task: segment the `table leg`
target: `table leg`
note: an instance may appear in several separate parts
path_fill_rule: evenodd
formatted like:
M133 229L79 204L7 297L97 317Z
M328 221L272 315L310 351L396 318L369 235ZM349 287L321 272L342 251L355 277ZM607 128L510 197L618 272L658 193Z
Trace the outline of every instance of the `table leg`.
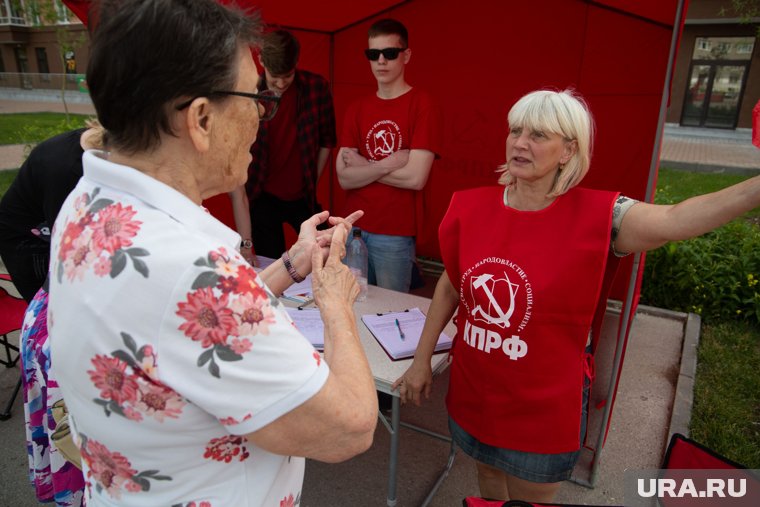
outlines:
M451 441L450 453L448 458L447 463L436 482L424 500L420 507L427 507L430 503L445 479L448 475L453 465L456 452L456 447L455 442Z
M397 500L396 496L397 482L397 464L398 444L400 424L400 398L397 396L392 396L391 420L390 435L391 433L389 467L389 474L387 500L388 507L395 507Z

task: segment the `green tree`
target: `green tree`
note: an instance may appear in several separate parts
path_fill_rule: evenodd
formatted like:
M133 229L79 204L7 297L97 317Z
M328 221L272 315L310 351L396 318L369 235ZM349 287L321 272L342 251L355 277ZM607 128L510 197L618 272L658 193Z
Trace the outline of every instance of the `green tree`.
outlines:
M731 0L730 3L731 4L730 8L722 7L719 11L719 15L725 17L739 17L741 23L749 24L754 22L752 20L760 17L760 0ZM760 36L760 24L757 27L757 36Z
M65 13L69 19L76 16L59 0L26 0L23 4L16 0L15 4L25 13L27 21L35 26L54 27L58 51L58 58L64 71L64 75L61 81L61 97L66 117L66 123L69 124L69 111L66 99L66 81L67 81L65 56L67 52L73 52L86 42L86 35L75 33L67 29L66 25L62 25L60 21L64 18Z

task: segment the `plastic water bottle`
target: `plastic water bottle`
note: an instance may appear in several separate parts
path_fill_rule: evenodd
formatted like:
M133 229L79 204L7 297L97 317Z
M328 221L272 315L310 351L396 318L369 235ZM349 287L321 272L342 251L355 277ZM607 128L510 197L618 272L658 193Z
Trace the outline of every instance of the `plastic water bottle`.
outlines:
M367 296L368 258L368 252L367 247L362 238L360 229L354 227L353 232L353 237L349 243L346 258L346 264L355 276L360 290L357 301L365 301Z

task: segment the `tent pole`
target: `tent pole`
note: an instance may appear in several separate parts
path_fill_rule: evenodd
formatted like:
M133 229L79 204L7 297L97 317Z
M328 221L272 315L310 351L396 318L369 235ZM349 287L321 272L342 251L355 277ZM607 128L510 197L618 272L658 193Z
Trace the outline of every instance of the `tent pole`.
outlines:
M335 188L335 183L336 172L333 168L335 161L335 156L331 156L332 160L328 160L327 164L328 174L328 208L331 212L335 210L334 200ZM335 73L335 32L330 32L329 37L329 81L328 81L331 94L334 96L334 90L333 86Z
M671 80L674 70L685 0L678 0L674 21L666 74L664 82L656 136L651 161L645 196L645 202L653 202L665 118L669 101ZM634 260L623 310L621 324L618 329L618 336L611 380L607 395L607 400L613 400L617 386L625 342L630 326L630 317L633 310L636 282L641 264L642 253L635 253ZM598 478L599 464L613 404L609 401L605 407L600 433L597 442L595 454L589 484L594 487Z

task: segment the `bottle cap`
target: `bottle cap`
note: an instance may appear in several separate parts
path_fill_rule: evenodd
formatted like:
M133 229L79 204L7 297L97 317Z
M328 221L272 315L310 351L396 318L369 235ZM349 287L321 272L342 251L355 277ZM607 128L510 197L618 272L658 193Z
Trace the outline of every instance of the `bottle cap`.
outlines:
M353 237L361 237L361 229L357 228L354 228L352 233Z

